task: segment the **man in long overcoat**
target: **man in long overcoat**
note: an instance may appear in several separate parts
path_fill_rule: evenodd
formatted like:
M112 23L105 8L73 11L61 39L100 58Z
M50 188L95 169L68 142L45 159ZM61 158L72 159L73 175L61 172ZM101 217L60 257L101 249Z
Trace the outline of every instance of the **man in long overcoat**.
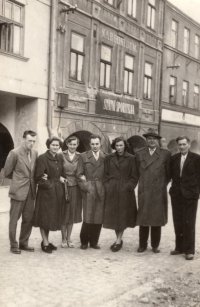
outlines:
M97 135L90 135L90 144L91 150L82 154L80 156L77 168L77 173L76 173L79 185L83 192L82 194L83 198L83 222L80 235L81 243L81 249L86 250L89 243L91 248L100 249L98 242L101 230L103 219L104 206L105 196L105 189L103 184L104 170L104 166L105 154L100 150L101 142L101 137Z
M22 250L33 252L35 248L28 246L28 242L31 232L32 228L32 224L34 212L34 202L36 195L36 189L35 185L34 176L35 164L37 156L37 152L33 148L36 141L36 133L30 130L24 132L23 137L24 140L23 145L15 149L11 150L7 158L4 170L5 174L5 177L11 179L11 183L9 191L9 196L11 199L10 215L9 230L10 247L10 251L15 254L20 254ZM19 248L17 243L16 236L17 222L22 215L22 220L20 236L19 241Z
M158 146L158 140L162 138L160 137L155 129L150 128L147 133L143 135L146 139L147 147L143 148L136 152L136 161L138 166L139 174L138 203L138 212L136 224L140 226L139 233L139 245L138 252L143 252L147 249L147 245L150 227L151 227L151 244L153 252L157 253L161 251L158 249L161 237L161 227L166 224L168 219L167 208L168 203L167 198L167 188L170 178L170 171L169 167L170 161L170 151L163 149Z

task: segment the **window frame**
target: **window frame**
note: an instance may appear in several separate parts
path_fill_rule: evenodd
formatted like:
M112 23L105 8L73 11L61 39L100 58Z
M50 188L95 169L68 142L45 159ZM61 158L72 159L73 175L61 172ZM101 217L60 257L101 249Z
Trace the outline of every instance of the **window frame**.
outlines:
M200 107L199 103L199 85L195 84L194 85L194 91L193 95L194 97L193 101L194 105L193 104L194 108L195 109L199 110L199 105ZM198 92L195 92L195 88L197 88L198 90ZM197 106L196 108L196 104L197 102ZM196 98L197 96L197 100Z
M134 56L127 53L125 53L124 60L124 90L123 88L124 94L131 95L133 95L133 86L134 70L134 62L135 58ZM126 56L128 56L132 58L133 60L133 68L131 69L125 66L126 60ZM126 87L126 91L125 88L125 74L127 71L128 77ZM129 91L130 85L130 75L132 75L132 78L131 91Z
M85 37L84 35L74 31L71 31L70 51L70 57L69 74L69 79L76 82L84 83L84 74L85 56ZM72 48L72 38L73 34L77 36L79 36L83 38L83 50L82 52L76 49ZM76 76L71 75L72 56L72 55L72 53L76 55L76 62L75 74ZM78 72L79 56L81 56L83 60L81 76L81 80L78 79Z
M182 106L183 106L187 107L188 105L189 90L189 82L184 80L183 79L182 88ZM184 84L187 84L187 89L184 89ZM183 94L186 93L185 95ZM184 101L185 99L185 103Z
M112 47L103 43L101 44L100 53L100 75L99 84L101 88L107 89L111 90L111 81L112 65ZM103 46L110 49L111 54L110 57L110 62L104 59L102 59L102 48ZM101 67L102 67L101 64L103 63L105 68L104 71L104 83L102 86L101 81L101 72L102 74ZM110 67L109 78L109 87L106 86L106 81L107 79L106 74L108 65Z
M190 29L189 29L185 27L184 30L184 40L183 51L184 53L189 55L189 53L190 49L189 51L190 45ZM188 36L187 38L185 35L185 30L187 30ZM187 46L187 51L186 49Z
M176 100L177 96L176 98L177 92L177 77L171 76L170 75L170 79L169 92L169 101L172 103L176 103ZM174 80L175 81L174 84L170 84L172 83L171 80ZM174 94L172 95L173 90L174 90Z
M137 17L137 0L132 0L128 0L127 11L127 15L132 18L136 19ZM129 2L131 1L131 13L129 13Z
M148 0L147 16L147 27L152 30L155 30L156 10L156 0L155 1L155 5L154 5L151 3L149 2L152 0ZM153 17L152 12L154 12L154 20L152 17L152 15ZM153 21L153 26L152 23L152 19Z
M144 88L143 97L146 99L152 100L152 93L153 77L153 63L151 63L147 61L146 60L144 67ZM148 64L151 66L152 75L151 76L146 74L145 71L145 65ZM146 94L148 95L145 95L145 80L147 80L146 85L147 83L147 89ZM150 97L148 96L149 90L150 87ZM150 82L150 86L149 84Z
M171 47L173 48L177 48L178 42L178 22L176 20L172 19L171 30ZM176 24L176 30L173 30L173 26L172 28L173 22ZM174 36L174 40L173 42L173 38Z
M197 34L195 34L195 52L194 56L196 59L200 59L200 36ZM196 37L198 39L198 43L196 43Z

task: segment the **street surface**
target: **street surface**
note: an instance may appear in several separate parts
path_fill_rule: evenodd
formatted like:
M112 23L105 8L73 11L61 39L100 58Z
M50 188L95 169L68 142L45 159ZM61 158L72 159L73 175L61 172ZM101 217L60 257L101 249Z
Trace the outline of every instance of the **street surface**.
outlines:
M115 235L113 230L102 229L100 240L101 250L96 250L89 248L85 251L80 250L79 235L81 224L76 224L73 229L72 238L75 248L61 248L61 235L59 231L50 233L50 239L59 249L51 254L44 253L40 248L41 238L39 228L33 228L29 244L35 248L35 253L22 251L21 255L13 255L9 250L8 228L9 216L9 208L8 187L0 187L0 268L0 307L37 307L41 306L50 307L136 307L144 306L191 307L200 307L200 211L197 212L196 253L194 261L186 261L183 255L175 256L169 256L170 250L174 249L174 234L171 215L171 206L169 202L169 223L162 228L161 253L155 255L149 246L148 250L142 254L137 253L138 243L138 227L126 230L123 238L124 244L122 250L116 253L111 252L110 246L115 240Z

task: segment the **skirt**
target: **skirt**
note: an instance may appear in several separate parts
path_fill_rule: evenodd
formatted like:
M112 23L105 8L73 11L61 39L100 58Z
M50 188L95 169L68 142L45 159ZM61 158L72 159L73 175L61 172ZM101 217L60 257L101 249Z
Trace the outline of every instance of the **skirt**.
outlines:
M68 186L68 188L69 202L65 202L63 209L63 219L62 223L63 225L68 224L78 223L82 222L82 197L80 188L77 186Z

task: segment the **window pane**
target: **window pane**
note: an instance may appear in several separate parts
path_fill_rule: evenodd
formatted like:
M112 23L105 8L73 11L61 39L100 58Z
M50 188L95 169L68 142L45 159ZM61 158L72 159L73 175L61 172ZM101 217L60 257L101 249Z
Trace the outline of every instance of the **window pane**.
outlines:
M14 31L13 46L13 52L17 54L21 53L20 52L20 36L21 30L19 26L14 26Z
M104 82L105 70L105 64L103 63L101 63L100 68L100 86L104 86Z
M14 20L18 22L21 22L21 7L20 7L16 5L14 5Z
M128 0L128 14L131 15L132 15L132 0Z
M113 5L113 0L108 0L108 3L111 5Z
M199 94L199 86L194 86L194 92L198 94Z
M78 81L82 81L83 80L82 75L83 77L83 56L79 55L78 56L78 64L77 79Z
M175 80L177 80L173 77L170 77L170 85L175 85L176 84Z
M148 79L148 97L146 98L151 98L151 79Z
M176 23L173 19L172 22L172 28L175 32L177 29L177 21Z
M155 25L155 11L153 8L151 11L152 14L151 19L151 28L154 29Z
M0 15L3 15L3 0L0 0Z
M183 82L183 89L186 90L187 90L187 82Z
M76 54L72 52L71 51L71 55L70 70L70 77L75 78L76 78Z
M147 98L147 81L148 81L146 77L144 79L144 97Z
M128 89L128 71L125 70L124 73L124 92L127 93Z
M148 63L145 63L145 75L152 76L152 65Z
M155 0L149 0L149 3L153 5L154 7L155 5Z
M125 55L125 68L127 68L133 70L133 64L134 60L133 57L129 56L130 55Z
M12 3L11 3L7 1L5 3L5 17L9 18L10 20L12 17Z
M129 72L129 88L128 93L131 94L132 93L133 81L133 73Z
M133 9L132 16L135 17L136 17L136 1L138 0L133 0Z
M195 35L195 43L198 44L199 44L199 36L197 35Z
M84 38L78 35L73 33L72 35L72 39L71 48L81 52L83 52L84 44Z
M103 45L102 44L101 51L101 59L109 62L111 61L111 48L107 47Z
M111 66L110 65L106 65L106 88L110 88L110 78Z
M151 24L151 8L152 7L148 6L148 11L147 22L147 26L149 26L150 28Z

